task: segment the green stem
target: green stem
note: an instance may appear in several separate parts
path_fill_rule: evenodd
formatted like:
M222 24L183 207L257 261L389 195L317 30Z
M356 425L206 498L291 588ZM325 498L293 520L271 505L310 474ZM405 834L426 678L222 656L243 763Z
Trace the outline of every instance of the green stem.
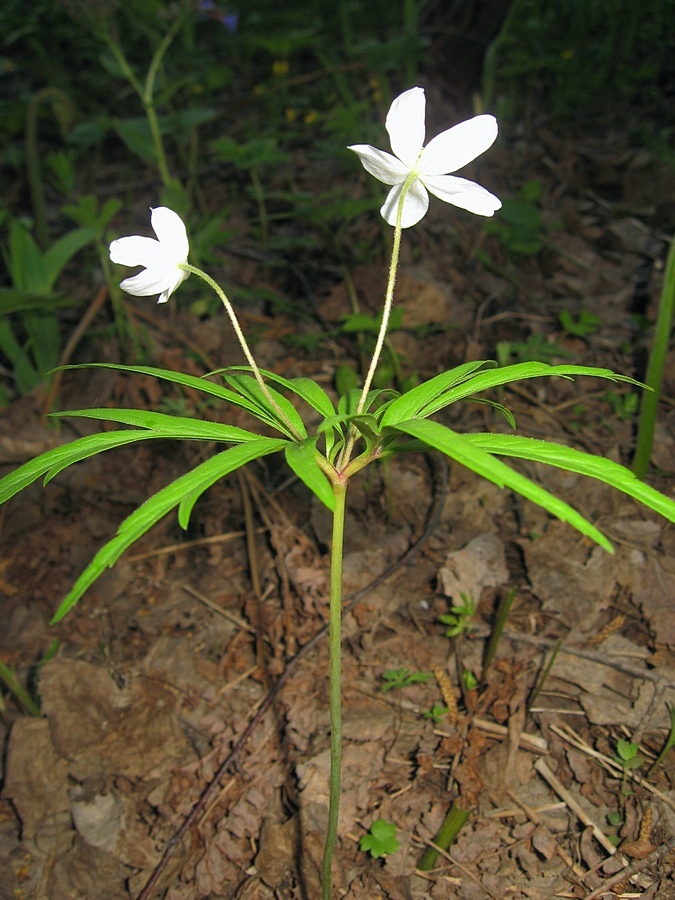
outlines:
M256 167L251 167L250 174L254 195L258 209L263 243L267 245L269 242L269 229L267 212L262 184Z
M488 672L496 654L497 646L502 634L509 616L513 602L517 592L517 585L509 589L504 597L500 606L496 622L492 630L486 647L481 674L480 683L481 690L485 685Z
M163 57L175 35L183 19L179 18L165 36L153 55L144 86L139 81L119 45L109 34L104 35L105 40L125 76L138 95L143 105L150 129L163 185L168 186L172 181L165 152L158 119L154 105L154 87L157 73Z
M460 808L454 801L434 840L434 844L445 852L456 839L469 817L471 811ZM439 850L434 847L428 847L423 856L418 867L422 871L430 871L434 866L439 855Z
M172 181L169 170L158 120L154 105L154 87L157 74L160 64L182 21L182 17L179 17L167 33L154 54L147 74L144 92L142 96L143 103L151 130L154 145L158 158L158 164L163 184L166 188Z
M664 282L654 334L654 338L645 381L651 390L643 395L640 412L636 450L633 460L632 469L637 477L644 478L648 468L653 442L663 376L675 309L675 238L670 245L664 278Z
M218 283L202 270L187 263L182 263L181 268L201 278L211 287L221 300L224 306L244 354L258 384L267 401L287 428L291 436L300 442L303 438L284 413L272 396L264 380L252 354L234 310L228 298Z
M342 740L341 701L341 614L342 572L347 481L333 481L333 486L336 503L333 515L333 525L331 549L329 630L330 671L330 695L329 700L330 722L330 775L328 823L324 851L322 870L322 900L331 900L331 868L338 827L341 777Z

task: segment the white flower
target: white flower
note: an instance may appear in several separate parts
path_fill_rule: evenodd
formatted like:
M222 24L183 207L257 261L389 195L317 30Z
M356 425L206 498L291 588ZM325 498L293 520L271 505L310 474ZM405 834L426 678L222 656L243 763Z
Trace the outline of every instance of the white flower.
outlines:
M151 223L158 240L141 236L123 237L112 242L109 249L111 261L126 266L144 266L144 271L122 281L120 287L127 292L136 296L149 296L159 294L158 303L164 303L189 275L180 265L187 263L189 245L185 225L179 216L169 208L161 207L151 210Z
M402 227L407 228L419 222L427 211L429 203L428 191L443 201L483 216L492 216L501 206L500 200L475 182L449 175L470 162L489 148L496 138L498 130L496 119L490 115L480 115L444 131L424 146L425 132L425 96L423 88L415 87L405 92L393 101L385 122L394 155L367 145L354 145L347 148L357 153L365 169L385 184L393 185L380 212L389 225L395 225L399 200L403 185L411 172L417 176L405 196L402 217Z

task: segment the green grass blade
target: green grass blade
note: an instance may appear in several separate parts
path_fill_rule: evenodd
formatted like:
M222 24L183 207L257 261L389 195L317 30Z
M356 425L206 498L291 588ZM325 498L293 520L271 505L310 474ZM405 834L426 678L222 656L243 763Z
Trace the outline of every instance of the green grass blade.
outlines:
M675 501L641 481L634 473L625 467L606 458L597 456L563 445L522 436L483 433L463 435L473 445L493 454L525 459L550 465L590 477L603 482L632 497L669 520L675 522Z
M643 478L647 471L652 449L662 383L675 313L675 237L671 242L667 260L663 286L646 377L646 383L652 390L642 396L635 453L633 461L633 469L638 478Z
M281 449L286 441L274 438L262 438L258 441L230 448L205 461L190 472L180 477L151 497L122 522L115 537L102 548L79 577L71 590L61 603L51 622L56 623L67 614L87 590L108 567L112 566L127 549L156 523L175 507L184 504L181 518L185 523L196 498L215 482L250 460Z
M521 474L505 464L462 435L432 420L417 419L395 425L395 429L425 442L428 446L440 451L483 477L501 487L508 487L547 510L551 514L563 521L567 522L610 552L614 552L612 546L602 533L570 506Z

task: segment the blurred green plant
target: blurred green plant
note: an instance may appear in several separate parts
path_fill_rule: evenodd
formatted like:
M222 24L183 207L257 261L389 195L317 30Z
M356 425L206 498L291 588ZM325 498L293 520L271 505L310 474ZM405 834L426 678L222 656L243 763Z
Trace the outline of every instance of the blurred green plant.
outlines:
M582 338L598 332L600 324L600 318L595 314L582 309L576 318L567 309L560 311L559 318L560 323L566 334Z
M97 239L96 229L89 227L76 228L57 241L43 253L27 228L21 221L15 220L9 224L8 244L2 249L12 284L10 288L0 288L0 349L10 363L18 392L25 394L45 379L50 371L58 365L61 345L59 320L56 312L59 307L74 304L73 300L55 291L56 283L66 266L79 250Z
M391 669L384 672L382 676L383 682L381 690L384 693L394 689L401 689L419 683L423 684L430 680L434 675L430 672L412 672L407 668L404 667L396 669Z

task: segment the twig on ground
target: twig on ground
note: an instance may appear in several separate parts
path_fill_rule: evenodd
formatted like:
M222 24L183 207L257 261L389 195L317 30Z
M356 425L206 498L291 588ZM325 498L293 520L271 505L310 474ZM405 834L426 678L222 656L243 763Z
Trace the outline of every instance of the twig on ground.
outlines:
M592 900L605 894L611 890L612 886L628 879L632 876L648 868L653 867L667 854L671 852L675 847L675 837L671 839L657 848L648 856L643 859L635 860L624 868L608 877L603 883L584 896L583 900Z
M592 819L587 814L575 799L554 774L543 759L539 758L534 762L534 767L559 797L564 800L570 809L583 824L591 828L593 835L599 844L612 856L617 855L617 849ZM624 856L618 857L625 863Z

